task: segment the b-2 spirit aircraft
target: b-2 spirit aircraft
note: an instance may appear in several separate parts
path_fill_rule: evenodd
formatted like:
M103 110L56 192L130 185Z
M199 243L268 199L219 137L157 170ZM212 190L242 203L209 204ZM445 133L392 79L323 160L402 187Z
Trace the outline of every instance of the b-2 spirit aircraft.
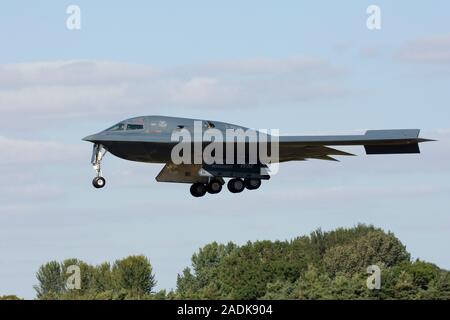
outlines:
M335 149L330 146L348 146L363 145L367 154L401 154L420 153L418 143L432 140L419 138L419 129L375 130L366 131L364 135L308 136L277 136L267 135L264 140L257 130L256 141L244 136L243 140L238 138L230 140L216 138L218 133L224 136L230 131L248 132L248 128L223 122L162 116L142 116L124 120L101 132L87 136L83 140L94 143L91 162L96 172L92 185L96 188L105 187L105 179L102 175L101 162L106 152L127 160L150 163L166 164L155 180L159 182L191 183L190 193L195 197L201 197L207 193L216 194L220 192L225 182L223 178L231 178L226 185L231 193L239 193L245 189L252 190L260 188L261 180L269 180L268 164L313 159L337 161L333 156L349 156L353 154ZM214 139L205 140L203 134L196 135L195 128L214 132ZM271 149L270 157L260 155L262 148L259 142L263 140L267 143L266 149ZM179 161L173 157L175 148L180 149L179 155L184 159L193 158L198 161ZM185 137L185 133L193 135L192 140L174 140L174 136ZM201 156L208 148L209 152L208 160ZM215 144L215 148L210 147L212 140ZM270 148L276 145L275 152ZM243 150L243 154L239 154L239 150Z

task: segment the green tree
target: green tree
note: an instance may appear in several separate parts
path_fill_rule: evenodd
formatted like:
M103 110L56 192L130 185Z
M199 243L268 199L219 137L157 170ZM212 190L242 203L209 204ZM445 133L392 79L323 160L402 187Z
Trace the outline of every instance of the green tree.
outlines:
M450 285L448 273L431 264L419 261L411 262L410 256L405 247L393 234L374 227L361 224L353 228L340 228L333 231L325 232L319 229L306 236L302 236L290 241L258 241L239 246L230 243L226 246L214 243L207 245L194 254L192 260L192 270L187 268L178 276L175 297L182 298L209 299L365 299L418 299L444 297L448 295ZM371 264L376 264L382 268L382 290L368 290L366 283L367 278L366 269Z
M223 296L223 290L219 278L220 269L219 268L224 259L230 255L235 250L237 246L231 242L225 245L214 242L200 249L198 253L194 253L191 260L193 273L192 273L190 268L185 268L182 273L183 274L177 276L177 297L183 299L187 298L206 299L217 299Z
M199 249L192 257L192 266L183 270L177 277L177 290L168 292L164 290L153 292L156 283L149 260L143 256L132 256L116 261L112 264L106 263L94 266L77 259L69 259L60 263L53 261L41 266L36 274L38 281L36 291L39 299L94 299L113 300L136 299L346 299L450 299L450 272L441 269L433 264L418 260L412 262L406 248L393 234L371 226L359 225L353 228L342 228L326 232L319 229L307 236L302 236L290 241L263 241L249 242L240 246L230 243L224 245L214 242ZM366 285L367 276L366 267L376 263L381 269L381 290L369 290ZM67 271L70 265L78 265L81 272L81 290L70 290L66 287Z
M156 285L156 281L154 276L152 273L152 267L149 260L143 255L137 256L130 256L124 259L118 260L115 262L112 268L112 277L115 289L119 291L124 290L132 295L141 296L146 294L150 294Z
M65 284L64 277L62 273L61 265L55 261L51 261L41 266L38 271L36 275L39 284L34 287L37 293L37 298L49 297L60 294L65 290Z
M93 299L112 300L135 299L163 299L166 295L165 291L161 291L156 294L151 293L156 284L155 278L152 272L152 267L148 259L143 256L131 256L124 259L118 260L112 266L108 263L103 263L97 266L94 266L77 259L68 259L60 263L53 261L40 267L37 276L39 284L35 287L37 292L37 299ZM81 289L71 289L66 286L68 278L72 273L68 272L69 267L74 265L78 266L80 271Z
M99 291L104 291L113 290L114 288L114 284L112 278L111 270L111 266L110 263L106 262L95 267L94 274L94 287Z
M13 295L5 295L1 296L0 294L0 300L22 300L24 299L17 297L19 296Z
M223 260L220 267L219 280L220 280L224 298L249 299L254 299L262 297L266 294L267 285L274 282L288 280L292 282L296 280L307 266L303 255L293 252L292 243L285 241L258 241L253 243L249 242L245 245L235 249L230 255Z
M369 232L364 236L342 245L336 245L328 248L323 257L324 264L327 270L331 275L335 275L340 272L349 275L362 272L370 265L374 264L383 265L390 267L405 261L409 261L410 256L405 247L392 233L385 233L380 230L375 230Z

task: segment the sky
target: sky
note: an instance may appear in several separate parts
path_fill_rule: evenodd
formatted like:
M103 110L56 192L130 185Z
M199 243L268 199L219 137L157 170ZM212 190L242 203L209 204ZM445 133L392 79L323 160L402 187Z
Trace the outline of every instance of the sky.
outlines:
M177 274L190 265L191 254L211 241L244 243L249 240L284 240L307 234L318 228L326 230L366 223L394 232L414 256L450 270L450 216L449 209L450 153L450 30L448 1L413 2L407 1L205 1L139 1L127 2L99 1L19 1L1 3L0 17L0 294L15 294L30 299L35 298L36 270L45 262L75 257L93 264L115 260L133 254L144 254L151 260L158 282L157 289L175 289ZM223 121L258 129L279 129L281 134L360 134L369 129L419 128L423 137L439 140L421 145L421 155L365 156L361 147L342 148L359 155L335 163L320 160L282 164L278 173L258 190L234 194L226 192L197 199L189 195L189 185L157 183L154 178L164 165L128 162L108 154L101 164L108 186L96 191L90 183L95 174L90 165L92 145L80 139L104 129L123 119L141 115L166 115ZM368 30L366 8L377 4L381 14L381 30ZM81 11L81 29L68 30L66 8L77 4Z

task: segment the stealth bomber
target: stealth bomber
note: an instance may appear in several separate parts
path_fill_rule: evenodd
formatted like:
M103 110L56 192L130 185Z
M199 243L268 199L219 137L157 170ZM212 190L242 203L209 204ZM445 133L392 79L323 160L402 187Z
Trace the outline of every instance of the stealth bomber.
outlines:
M191 185L190 192L195 197L200 197L206 194L218 194L228 178L227 189L233 193L239 193L245 190L254 190L260 187L262 181L270 179L270 166L289 161L302 161L310 159L337 161L336 156L352 156L353 154L336 149L335 146L363 146L368 155L393 154L420 154L419 143L432 140L419 138L419 129L370 130L361 135L286 136L277 136L228 123L217 121L161 116L142 116L124 120L101 132L87 136L83 140L94 143L91 162L96 173L92 183L95 188L104 188L106 181L101 172L101 162L104 156L108 152L122 159L141 162L165 164L163 168L156 178L158 182L186 183ZM235 133L230 140L228 137L230 132Z

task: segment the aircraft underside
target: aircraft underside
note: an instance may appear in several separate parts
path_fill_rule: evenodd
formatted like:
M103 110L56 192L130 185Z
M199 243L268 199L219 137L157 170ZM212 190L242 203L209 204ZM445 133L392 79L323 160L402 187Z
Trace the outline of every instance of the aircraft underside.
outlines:
M214 194L220 193L225 182L224 178L230 178L227 184L228 190L233 193L239 193L245 190L257 190L261 185L262 180L266 180L270 179L267 165L260 163L250 164L250 163L232 164L221 163L205 164L175 164L171 162L171 152L173 145L165 145L150 143L140 143L120 143L122 144L109 143L105 145L101 144L94 144L92 158L91 162L97 174L93 181L94 188L103 188L106 183L101 171L101 162L106 153L109 152L118 157L126 160L150 163L165 163L165 165L155 180L159 182L186 183L192 184L190 190L191 194L195 197L199 197L203 196L207 193ZM226 152L222 161L226 163ZM249 159L248 155L244 158Z

